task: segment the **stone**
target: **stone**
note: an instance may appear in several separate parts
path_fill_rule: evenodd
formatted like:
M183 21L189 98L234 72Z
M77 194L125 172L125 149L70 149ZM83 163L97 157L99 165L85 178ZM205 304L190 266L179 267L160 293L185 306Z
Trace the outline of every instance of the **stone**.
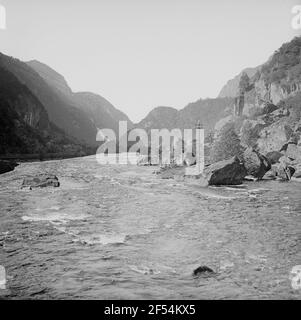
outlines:
M204 170L204 175L207 180L209 185L237 185L242 184L244 177L247 176L247 171L243 163L239 159L239 158L235 156L230 159L221 161L213 164L208 167Z
M212 269L206 266L201 266L199 267L193 271L193 276L208 275L206 276L214 275L215 273Z
M288 157L296 161L296 162L301 163L301 146L297 146L296 144L288 144L285 154Z
M266 179L276 179L284 181L290 181L295 172L296 171L294 167L290 164L289 159L288 161L286 157L282 157L280 160L280 163L279 163L272 165L272 168L269 172L268 171L264 177Z
M263 112L264 114L268 114L273 112L277 110L278 108L277 106L271 103L267 103L264 105Z
M254 177L258 179L262 179L265 174L271 169L271 165L268 159L264 156L252 148L249 148L244 151L243 157L244 159L244 165L247 170L247 174Z
M283 157L283 153L282 153L278 151L273 151L271 152L270 152L265 155L267 159L268 159L271 164L272 165L278 163L280 158Z
M31 189L40 187L40 188L52 186L53 187L60 187L60 183L58 179L55 175L47 174L41 174L31 178L25 178L23 181L22 188L24 188L28 187Z
M257 141L257 147L258 151L262 154L266 154L270 152L277 151L281 152L280 151L287 142L292 134L292 130L287 124L280 121L274 123L268 127L264 128L259 134L259 138Z
M12 161L8 161L0 160L0 174L3 174L14 170L18 165L16 162Z

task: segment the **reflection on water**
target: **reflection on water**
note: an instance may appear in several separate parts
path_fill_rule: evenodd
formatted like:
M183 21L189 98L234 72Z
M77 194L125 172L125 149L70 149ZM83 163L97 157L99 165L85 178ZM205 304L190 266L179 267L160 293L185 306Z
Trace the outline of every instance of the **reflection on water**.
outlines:
M300 290L293 290L289 275L293 267L301 264L301 202L300 198L301 184L297 182L284 183L276 182L252 182L238 188L225 187L202 189L195 184L170 180L162 180L152 173L155 168L119 165L101 166L95 161L95 157L50 162L22 164L13 172L0 176L0 264L6 268L6 290L0 289L0 298L62 299L66 298L85 299L232 299L242 298L251 299L261 298L298 299L301 295ZM30 190L20 190L23 177L41 172L49 172L58 176L62 187ZM203 264L217 272L214 277L192 277L193 270Z

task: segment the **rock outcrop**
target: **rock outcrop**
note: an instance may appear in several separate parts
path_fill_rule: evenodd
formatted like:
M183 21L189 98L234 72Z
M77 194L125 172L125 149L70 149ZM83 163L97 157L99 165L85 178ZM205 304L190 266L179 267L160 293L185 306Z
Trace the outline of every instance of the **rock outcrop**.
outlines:
M3 174L7 172L13 171L18 165L16 162L10 161L6 161L0 160L0 174Z
M57 177L57 176L50 174L41 174L31 178L26 178L24 179L22 184L22 188L27 188L27 187L31 190L32 188L55 187L60 187L60 183Z
M243 163L236 156L230 159L218 162L211 165L204 170L204 175L207 180L209 185L237 185L242 184L244 177L247 176L247 171Z
M247 174L254 177L258 179L262 179L265 174L271 169L271 165L268 159L252 148L247 148L249 149L246 149L243 155L244 161L244 165L247 171Z

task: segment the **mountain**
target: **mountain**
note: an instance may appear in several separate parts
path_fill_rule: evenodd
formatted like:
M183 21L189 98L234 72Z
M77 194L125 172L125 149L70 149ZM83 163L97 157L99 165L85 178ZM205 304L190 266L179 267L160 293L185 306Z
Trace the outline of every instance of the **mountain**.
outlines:
M207 134L213 130L215 125L219 120L227 115L233 110L234 103L234 99L230 98L219 98L215 99L201 99L193 103L188 104L185 108L179 110L169 107L159 107L154 109L140 122L135 126L150 131L150 129L161 129L165 128L170 130L174 128L185 129L195 128L196 122L200 120Z
M41 103L24 84L23 84L10 72L0 67L0 154L36 154L53 153L84 154L87 150L81 145L68 137L58 128L50 122L47 112Z
M157 107L150 112L147 116L136 125L137 128L142 128L148 131L152 129L161 129L166 128L170 130L171 129L176 128L175 124L176 124L178 112L176 108L160 106L162 107Z
M239 85L239 94L235 100L235 108L232 117L225 118L221 120L222 125L233 122L244 147L252 147L265 156L272 154L277 154L281 156L286 156L286 161L293 165L296 171L301 171L301 37L296 37L289 42L284 44L260 67L252 77L245 77L245 82L244 89ZM223 125L215 126L216 132L215 137L223 129Z
M32 92L45 108L52 123L64 131L67 135L72 137L84 144L91 146L95 146L96 129L91 121L82 111L75 107L61 95L57 94L55 90L47 84L45 80L33 69L25 63L17 59L0 54L0 66L10 72L23 84Z
M218 96L220 98L229 97L233 97L233 98L237 96L239 92L239 83L242 76L245 72L250 78L252 77L260 70L261 66L257 66L259 67L251 68L247 68L243 70L240 74L236 76L232 79L228 81L226 85L222 88Z
M27 62L27 65L36 71L46 82L57 95L70 104L85 114L85 115L92 123L94 129L108 128L117 131L118 129L119 121L127 121L129 129L132 127L132 123L124 113L114 107L111 103L101 96L93 93L83 92L73 93L63 76L43 63L42 63L35 60Z

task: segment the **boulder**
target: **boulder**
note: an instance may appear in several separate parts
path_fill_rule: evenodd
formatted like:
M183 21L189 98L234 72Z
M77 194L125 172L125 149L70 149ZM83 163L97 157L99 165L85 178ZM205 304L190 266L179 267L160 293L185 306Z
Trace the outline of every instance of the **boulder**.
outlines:
M286 157L282 157L279 161L281 161L279 163L272 165L272 166L271 170L266 173L264 177L264 179L276 179L284 181L289 181L295 173L296 170L293 165L293 162Z
M48 186L55 187L59 187L60 185L60 183L58 179L55 175L47 174L41 174L31 178L25 178L23 181L22 188L26 188L27 187L31 189L33 188L44 187L50 187Z
M0 160L0 174L3 174L7 172L13 171L18 165L16 162L10 161L6 161Z
M283 157L283 153L277 151L273 151L268 153L267 152L266 157L271 164L272 165L278 163L280 158Z
M236 185L241 184L245 176L247 176L247 171L243 163L239 159L239 158L235 156L233 158L215 163L211 165L204 170L204 175L207 180L209 185Z
M263 113L265 114L269 114L276 111L278 108L277 106L271 103L265 103L264 107L263 108Z
M247 148L249 149L246 149L243 155L244 161L244 165L247 171L248 176L252 176L258 179L262 179L266 172L267 172L271 169L271 165L268 159L252 148Z
M291 166L287 166L285 167L281 164L280 164L277 170L277 178L284 181L289 181L294 174L295 173L295 169Z
M290 137L292 133L292 129L288 126L286 122L283 122L280 120L265 128L259 133L259 138L257 142L258 151L263 154L266 154L270 152L283 150L282 149L285 144L286 144Z
M294 160L298 163L301 163L301 146L299 146L295 144L288 144L288 145L286 149L285 155L289 158Z
M193 271L193 275L194 277L206 275L204 276L211 276L216 274L212 269L206 266L201 266L197 268Z

